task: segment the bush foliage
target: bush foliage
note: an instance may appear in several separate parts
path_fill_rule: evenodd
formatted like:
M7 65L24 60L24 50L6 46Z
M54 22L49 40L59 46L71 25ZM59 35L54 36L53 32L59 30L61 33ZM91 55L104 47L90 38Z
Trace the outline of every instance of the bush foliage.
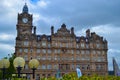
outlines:
M47 78L43 78L40 80L120 80L120 76L100 76L96 75L88 76L83 76L79 78L78 78L76 73L68 73L70 74L65 74L63 77L58 79L54 77Z
M79 78L78 78L76 73L68 73L70 74L66 74L60 78L51 77L47 78L42 78L39 80L120 80L120 76L100 76L96 75L88 76L83 76ZM26 80L28 79L18 78L13 78L10 80Z

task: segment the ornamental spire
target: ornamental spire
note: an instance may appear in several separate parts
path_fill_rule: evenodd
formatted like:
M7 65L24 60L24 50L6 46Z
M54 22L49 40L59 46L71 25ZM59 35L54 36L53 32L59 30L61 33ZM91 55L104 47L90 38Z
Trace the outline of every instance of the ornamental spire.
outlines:
M23 5L23 9L22 13L28 13L28 7L26 3L26 1L24 7Z

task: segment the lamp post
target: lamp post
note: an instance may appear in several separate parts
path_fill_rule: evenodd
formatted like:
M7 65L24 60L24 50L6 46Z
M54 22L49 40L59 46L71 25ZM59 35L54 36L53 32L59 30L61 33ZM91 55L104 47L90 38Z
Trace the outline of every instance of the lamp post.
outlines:
M29 61L29 66L33 71L33 80L35 77L35 71L38 67L39 65L39 61L37 59L33 59Z
M13 62L14 67L17 69L18 78L21 78L21 74L25 74L23 73L21 73L22 68L24 68L25 62L25 60L21 57L16 57ZM5 74L8 74L5 72L6 68L8 68L10 65L10 63L8 59L4 59L0 60L0 69L1 69L3 73L2 78L2 80L5 80ZM28 74L33 74L33 79L35 79L35 71L38 67L39 65L39 61L37 59L33 59L29 61L29 66L32 70L32 73L25 73ZM15 74L16 74L16 73L15 72Z
M20 76L22 68L23 68L25 64L25 60L21 57L18 57L14 59L13 64L14 66L17 70L18 74L18 78L22 77Z
M0 60L0 68L2 71L2 76L3 80L5 79L5 75L4 77L5 73L5 71L10 65L10 63L8 59L4 59Z

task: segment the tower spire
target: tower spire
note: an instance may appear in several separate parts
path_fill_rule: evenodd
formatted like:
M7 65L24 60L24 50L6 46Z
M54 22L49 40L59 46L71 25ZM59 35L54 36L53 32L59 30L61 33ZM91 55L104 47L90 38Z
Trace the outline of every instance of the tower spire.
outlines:
M28 7L26 1L25 2L25 6L24 4L22 13L28 13Z

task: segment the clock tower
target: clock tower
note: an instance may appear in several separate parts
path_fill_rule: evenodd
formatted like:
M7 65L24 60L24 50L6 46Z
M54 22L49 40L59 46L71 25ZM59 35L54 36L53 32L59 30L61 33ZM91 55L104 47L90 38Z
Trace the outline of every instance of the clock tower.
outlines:
M33 15L29 14L28 9L28 7L26 3L25 4L23 7L22 13L19 14L18 12L17 26L16 24L17 30L17 39L21 39L19 40L24 39L26 38L24 37L28 37L32 35L32 26L33 28L32 22L33 18L32 20L32 16Z

